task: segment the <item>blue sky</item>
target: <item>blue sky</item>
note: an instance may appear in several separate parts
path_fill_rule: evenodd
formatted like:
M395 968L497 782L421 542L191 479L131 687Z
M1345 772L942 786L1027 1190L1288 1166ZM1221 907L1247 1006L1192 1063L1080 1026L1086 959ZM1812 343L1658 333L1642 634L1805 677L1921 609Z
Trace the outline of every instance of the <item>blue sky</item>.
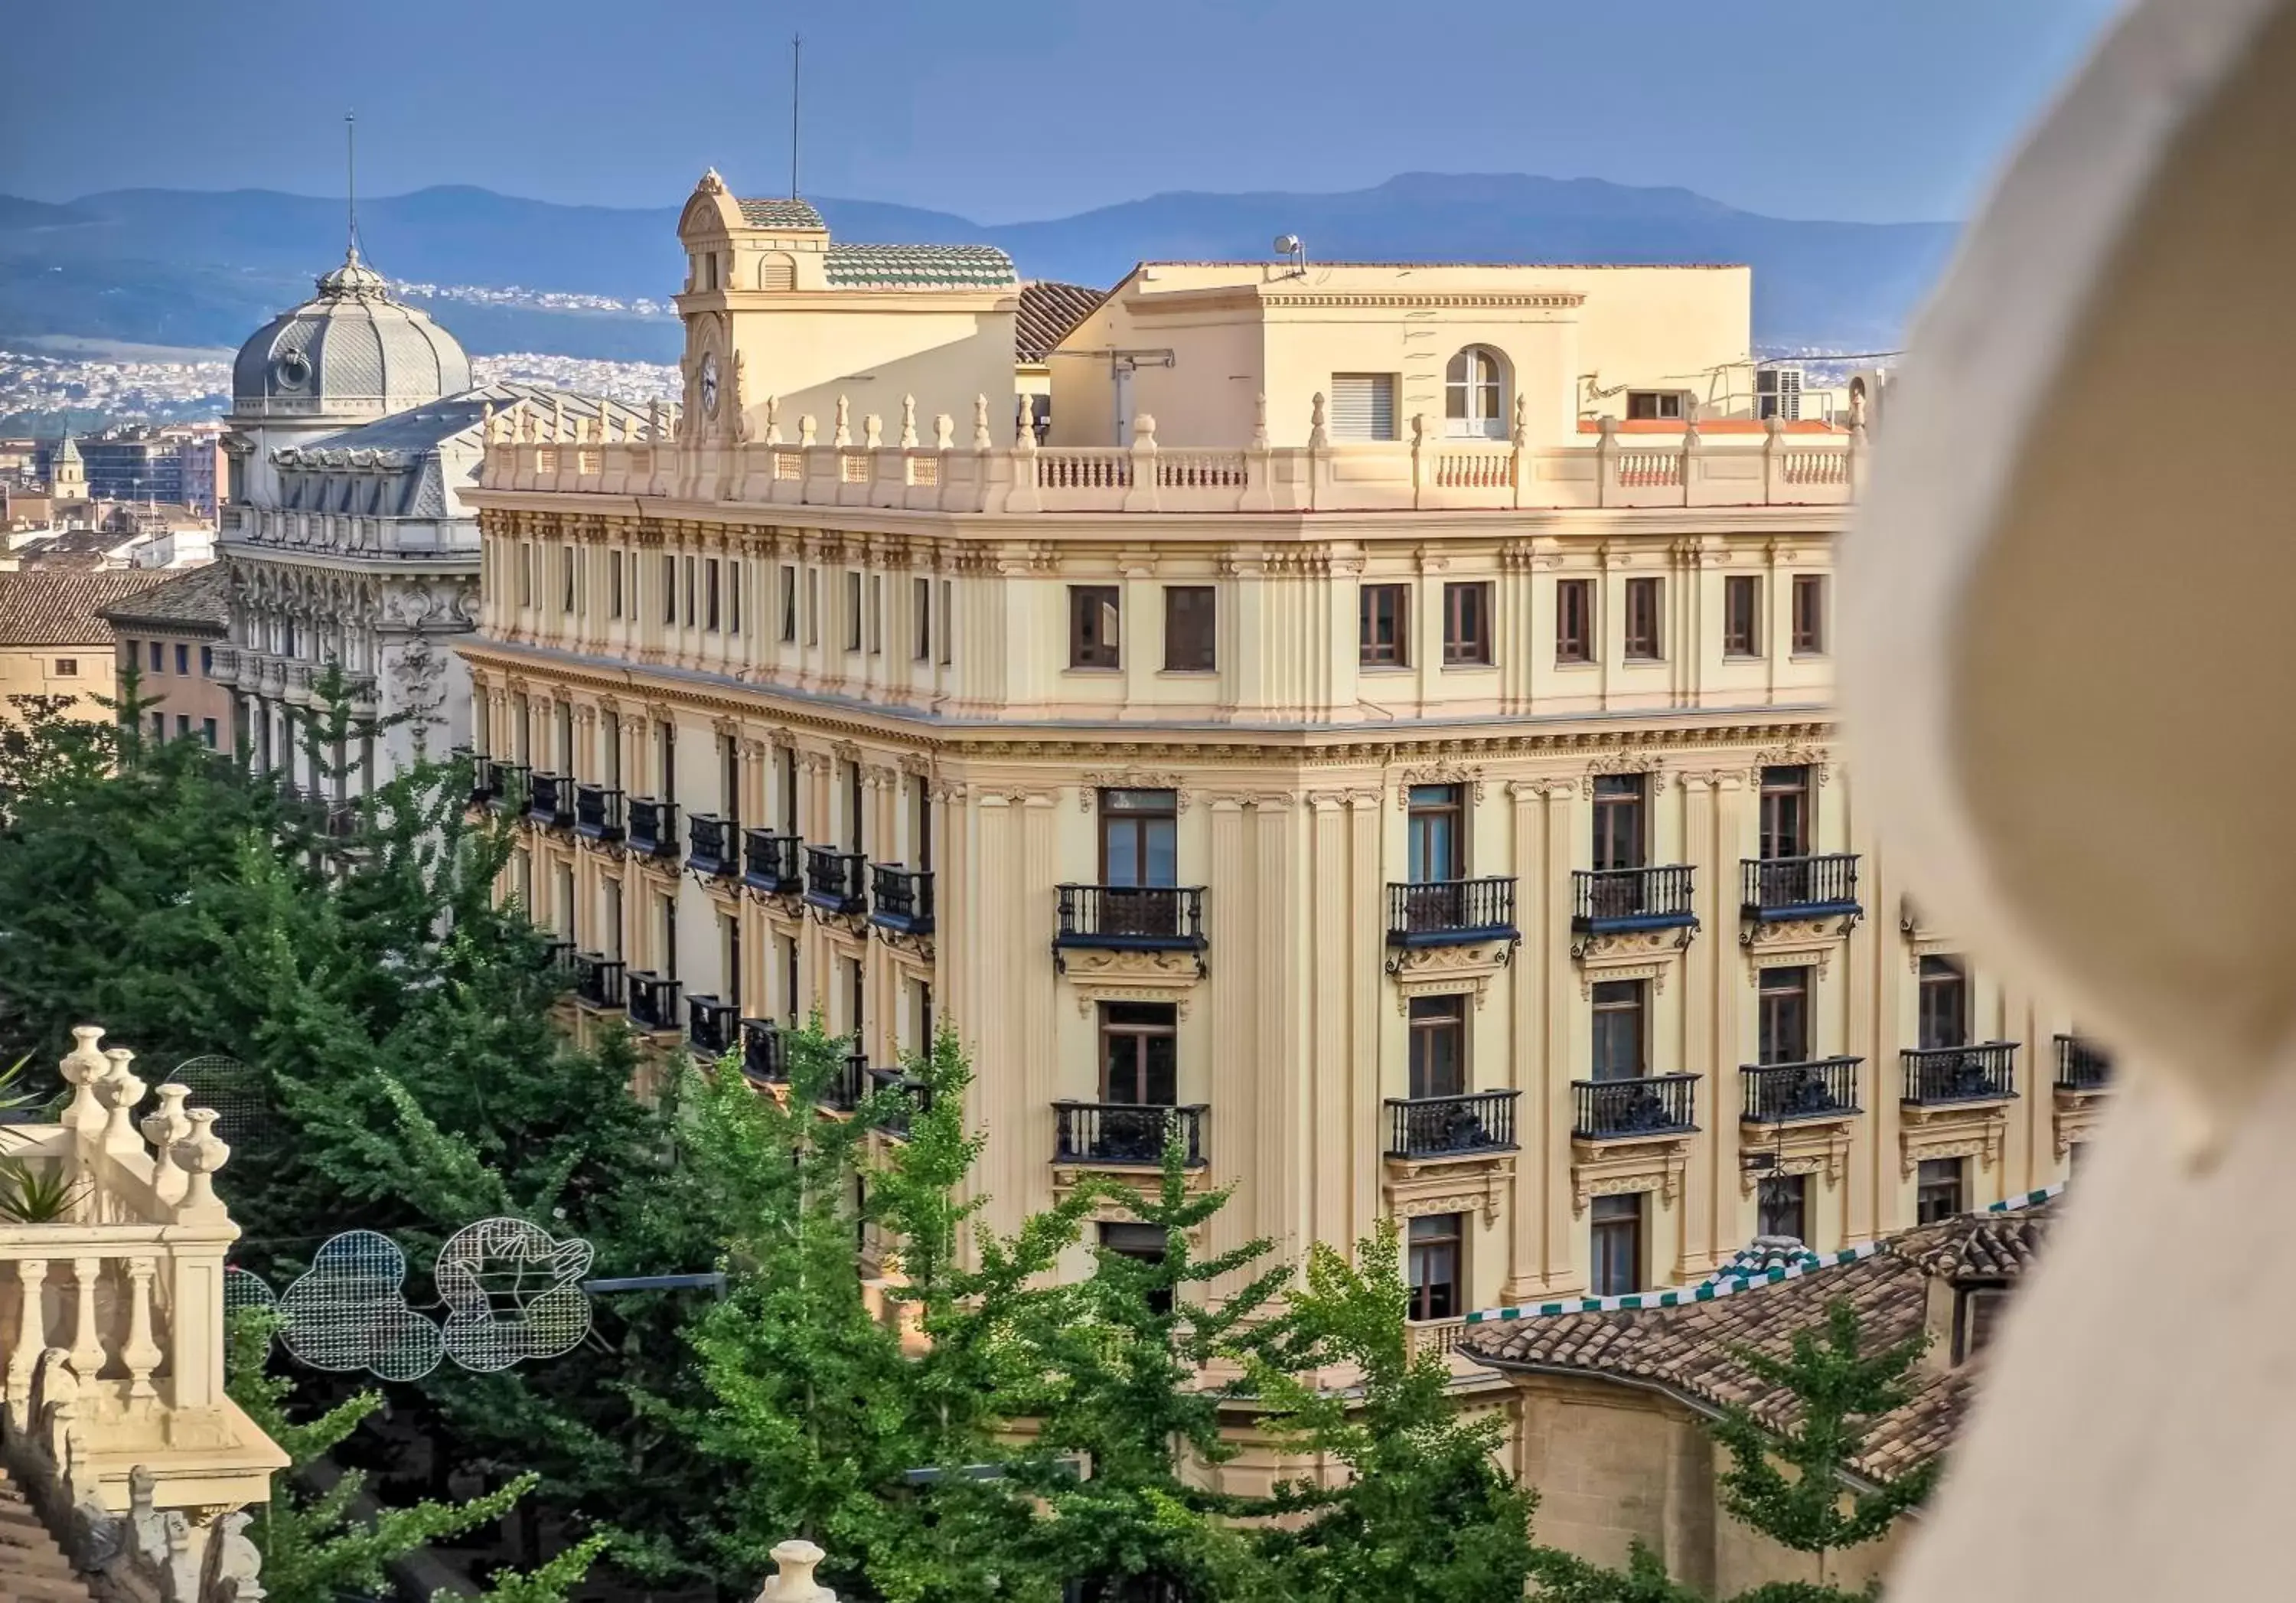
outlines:
M61 6L22 0L5 23L18 93L0 97L0 192L48 200L133 185L340 192L341 111L359 111L362 190L377 193L456 182L554 201L615 205L672 204L708 164L745 193L775 192L787 184L789 35L806 35L805 189L938 208L990 222L1055 216L1162 190L1349 190L1403 171L1517 172L1685 185L1740 207L1790 217L1899 221L1966 216L2010 143L2120 6L2115 0L1458 0L1443 6L1377 0L855 0L801 6L777 0L390 0L363 7L271 0L80 0Z

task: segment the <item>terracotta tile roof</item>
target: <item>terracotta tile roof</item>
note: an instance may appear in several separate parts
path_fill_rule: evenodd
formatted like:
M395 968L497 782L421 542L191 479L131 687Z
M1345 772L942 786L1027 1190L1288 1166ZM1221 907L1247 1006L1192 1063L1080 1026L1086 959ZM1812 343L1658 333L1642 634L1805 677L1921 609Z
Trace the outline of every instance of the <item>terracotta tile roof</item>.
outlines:
M108 644L114 638L112 629L101 615L102 610L156 584L150 570L30 570L0 573L0 647Z
M844 288L994 288L1013 285L1018 278L1010 257L998 247L982 244L887 244L832 243L826 252L825 275L829 284Z
M825 221L816 209L800 198L738 198L735 202L743 224L752 227L825 229Z
M110 622L163 625L185 632L222 634L228 626L228 583L224 563L210 562L176 573L163 581L102 608L100 614Z
M1015 360L1023 364L1041 364L1065 336L1102 305L1107 292L1085 285L1042 279L1021 284L1015 325Z
M1858 1312L1864 1339L1877 1348L1913 1336L1925 1327L1931 1279L1990 1284L2019 1280L2047 1235L2054 1204L2045 1202L2012 1213L1968 1215L1888 1238L1882 1250L1860 1261L1709 1301L1658 1309L1533 1317L1474 1328L1459 1347L1463 1355L1497 1369L1553 1370L1654 1385L1699 1406L1743 1405L1772 1426L1791 1420L1792 1400L1759 1382L1726 1351L1733 1344L1784 1354L1795 1332L1818 1325L1830 1301L1846 1298ZM1948 1447L1960 1426L1980 1365L1966 1362L1951 1368L1926 1363L1915 1370L1907 1403L1871 1423L1856 1469L1873 1479L1890 1479Z

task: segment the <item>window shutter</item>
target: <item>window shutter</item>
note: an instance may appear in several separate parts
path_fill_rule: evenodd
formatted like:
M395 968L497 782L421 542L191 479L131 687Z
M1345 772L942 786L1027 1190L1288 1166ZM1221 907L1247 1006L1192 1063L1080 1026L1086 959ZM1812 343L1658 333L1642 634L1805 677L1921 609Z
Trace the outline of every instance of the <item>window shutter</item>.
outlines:
M1334 374L1332 377L1326 431L1332 438L1389 440L1397 439L1394 377L1388 374Z

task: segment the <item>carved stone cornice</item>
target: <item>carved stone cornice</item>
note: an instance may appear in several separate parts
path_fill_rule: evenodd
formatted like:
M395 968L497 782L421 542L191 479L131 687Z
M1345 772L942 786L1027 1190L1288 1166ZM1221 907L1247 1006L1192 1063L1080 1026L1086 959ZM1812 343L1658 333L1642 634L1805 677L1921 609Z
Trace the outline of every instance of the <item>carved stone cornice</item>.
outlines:
M1410 789L1416 785L1453 785L1465 786L1472 802L1480 803L1484 798L1484 770L1480 765L1468 765L1452 761L1439 761L1426 766L1404 768L1398 777L1397 802L1398 809L1408 810Z
M1098 793L1103 790L1168 790L1175 793L1176 811L1186 811L1193 794L1184 788L1183 777L1175 771L1126 768L1121 769L1087 771L1078 776L1078 802L1079 810L1088 813L1094 810Z

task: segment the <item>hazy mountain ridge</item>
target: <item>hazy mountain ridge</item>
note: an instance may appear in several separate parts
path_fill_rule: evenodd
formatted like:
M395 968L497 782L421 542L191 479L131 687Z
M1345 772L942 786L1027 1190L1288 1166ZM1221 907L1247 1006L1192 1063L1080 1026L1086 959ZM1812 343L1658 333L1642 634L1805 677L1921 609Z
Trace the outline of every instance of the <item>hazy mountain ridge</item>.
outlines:
M1110 285L1140 259L1264 259L1277 233L1300 234L1313 260L1746 262L1756 269L1756 337L1765 344L1872 349L1893 342L1948 254L1956 228L1948 224L1869 225L1785 220L1742 211L1686 190L1506 175L1404 174L1370 189L1332 193L1169 192L1046 220L985 226L952 214L869 201L816 198L837 237L865 242L994 243L1011 251L1024 275ZM308 295L311 278L340 258L346 229L341 201L254 189L216 193L144 189L94 193L60 206L0 196L0 334L78 334L179 345L234 345L276 311ZM666 300L684 275L674 233L677 208L621 209L556 205L460 185L362 201L358 225L365 255L393 278L447 285L511 286L635 300ZM433 308L474 350L528 349L622 359L675 359L679 331L663 318L455 302Z

